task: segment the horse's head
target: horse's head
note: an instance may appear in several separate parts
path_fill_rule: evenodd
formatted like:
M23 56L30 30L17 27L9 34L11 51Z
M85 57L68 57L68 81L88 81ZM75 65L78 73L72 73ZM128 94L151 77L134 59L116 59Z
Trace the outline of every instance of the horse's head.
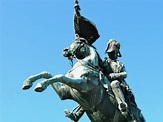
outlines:
M75 58L79 59L83 59L90 54L90 50L88 44L87 45L87 40L86 40L83 38L78 37L78 38L75 39L71 45L67 48L63 50L63 56L70 58L70 59Z
M75 39L71 45L67 48L63 50L63 56L67 57L72 60L74 58L81 60L82 60L91 64L94 66L100 66L98 65L102 63L99 63L102 61L94 46L89 44L86 39L79 37Z

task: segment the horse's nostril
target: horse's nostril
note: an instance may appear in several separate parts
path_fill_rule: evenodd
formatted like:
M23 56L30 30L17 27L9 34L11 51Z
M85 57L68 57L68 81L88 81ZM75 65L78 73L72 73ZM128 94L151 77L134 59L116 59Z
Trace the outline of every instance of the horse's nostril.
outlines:
M62 54L63 54L64 57L70 57L72 55L69 51L68 49L64 49Z
M72 56L72 54L68 53L63 53L63 56L68 57Z

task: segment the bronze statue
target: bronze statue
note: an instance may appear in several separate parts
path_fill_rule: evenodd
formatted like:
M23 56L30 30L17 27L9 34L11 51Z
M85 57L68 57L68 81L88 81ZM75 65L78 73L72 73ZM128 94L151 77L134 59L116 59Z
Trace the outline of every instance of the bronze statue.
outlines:
M93 46L88 43L88 41L83 38L78 37L80 38L76 38L74 42L67 48L63 51L63 55L66 57L74 57L78 59L78 61L73 67L66 75L55 75L53 78L50 73L46 72L38 73L40 74L33 75L26 79L23 85L23 90L29 89L35 81L41 78L45 78L46 79L36 85L35 90L37 92L43 92L50 84L62 100L71 99L76 101L82 108L85 111L89 118L92 122L115 122L113 121L122 122L126 122L130 121L128 119L132 120L132 118L126 117L121 113L117 107L117 103L113 93L111 89L110 83L103 73L101 71L101 66L100 68L101 61L99 56L96 50ZM144 122L144 119L140 111L135 114L135 119L139 122ZM107 92L105 87L106 83L108 87ZM61 82L63 84L61 84L57 82Z
M127 84L126 84L124 79L126 78L127 74L124 69L124 65L118 61L116 57L121 56L119 49L120 49L120 45L117 41L113 40L109 41L109 43L106 52L110 56L106 60L102 61L96 49L92 44L99 38L98 32L94 24L84 17L80 16L78 1L76 0L75 12L74 21L74 26L76 38L69 47L63 50L63 56L68 58L69 60L73 60L74 58L78 60L74 66L68 71L66 75L59 74L59 75L52 76L52 74L48 72L42 72L38 74L28 77L24 82L22 89L26 90L32 87L33 83L39 79L44 78L44 80L38 83L34 89L37 92L43 92L50 84L55 91L62 100L71 99L77 102L80 105L74 109L78 109L76 113L70 112L66 110L65 112L69 118L70 118L75 122L77 122L82 116L84 112L86 113L91 122L145 122L145 120L139 109L138 109L133 95Z

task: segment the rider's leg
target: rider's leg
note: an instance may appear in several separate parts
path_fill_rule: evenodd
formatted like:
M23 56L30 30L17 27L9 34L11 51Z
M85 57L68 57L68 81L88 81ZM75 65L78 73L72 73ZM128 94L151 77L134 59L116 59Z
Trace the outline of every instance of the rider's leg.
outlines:
M123 112L127 112L127 103L125 102L125 98L123 93L120 87L120 82L117 80L115 80L111 82L111 84L112 90L115 96L118 103L118 106L119 110L123 113L121 114L126 114Z

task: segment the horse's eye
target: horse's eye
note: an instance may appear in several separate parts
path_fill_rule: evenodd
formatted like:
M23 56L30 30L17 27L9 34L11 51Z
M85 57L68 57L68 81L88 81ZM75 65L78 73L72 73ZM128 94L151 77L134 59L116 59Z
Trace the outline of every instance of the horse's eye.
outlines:
M82 43L78 42L76 43L79 45Z

